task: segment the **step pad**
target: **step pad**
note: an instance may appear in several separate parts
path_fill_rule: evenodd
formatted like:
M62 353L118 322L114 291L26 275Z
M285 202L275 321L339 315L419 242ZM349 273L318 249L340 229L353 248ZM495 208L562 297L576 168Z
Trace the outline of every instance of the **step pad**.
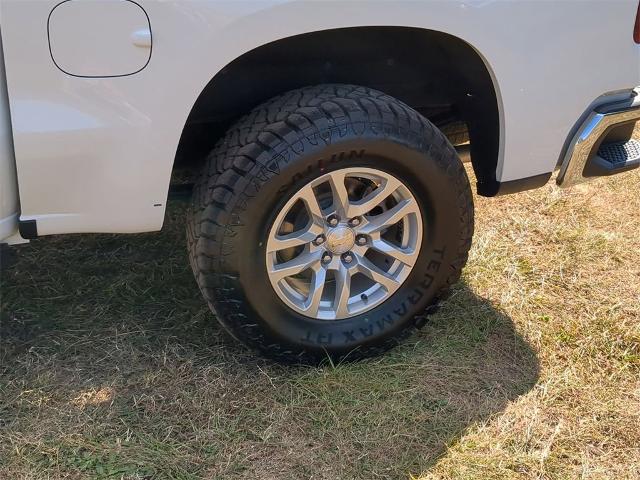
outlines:
M597 155L607 162L611 164L611 168L617 168L631 163L640 162L640 141L632 139L622 142L615 142L603 144L600 147Z

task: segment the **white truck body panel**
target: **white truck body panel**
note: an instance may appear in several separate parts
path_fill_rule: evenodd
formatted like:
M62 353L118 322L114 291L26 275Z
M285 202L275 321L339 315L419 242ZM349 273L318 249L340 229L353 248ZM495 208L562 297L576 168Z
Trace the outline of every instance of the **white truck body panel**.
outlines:
M133 75L104 78L84 78L66 74L55 65L48 47L47 20L59 0L4 0L0 10L20 193L21 220L36 219L39 235L78 232L137 232L157 230L162 226L171 171L183 127L194 103L208 82L229 63L246 52L270 42L298 34L336 28L360 26L406 26L444 32L466 41L480 54L492 76L499 101L501 135L497 179L504 182L552 172L575 124L593 101L604 94L628 90L640 84L639 48L631 38L638 0L550 1L533 0L401 1L266 1L137 0L149 17L153 39L151 59L144 69ZM144 32L131 32L131 41L144 43ZM67 48L66 61L82 66L83 58L71 59Z
M15 160L13 150L13 141L11 133L11 122L9 113L7 93L4 83L0 81L0 240L4 240L16 236L17 232L19 210L17 185L16 181ZM0 79L4 78L4 64L2 57L2 43L0 38Z

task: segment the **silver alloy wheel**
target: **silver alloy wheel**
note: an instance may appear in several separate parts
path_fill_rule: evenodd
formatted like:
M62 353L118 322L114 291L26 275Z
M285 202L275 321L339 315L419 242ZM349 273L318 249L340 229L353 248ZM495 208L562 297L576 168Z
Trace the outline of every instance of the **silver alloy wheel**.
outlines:
M357 167L337 170L314 179L292 196L279 213L270 229L266 249L266 265L271 284L278 296L287 306L308 317L325 320L336 320L350 317L366 312L388 299L405 281L417 260L422 240L423 224L419 206L411 191L395 177L386 172L371 168Z

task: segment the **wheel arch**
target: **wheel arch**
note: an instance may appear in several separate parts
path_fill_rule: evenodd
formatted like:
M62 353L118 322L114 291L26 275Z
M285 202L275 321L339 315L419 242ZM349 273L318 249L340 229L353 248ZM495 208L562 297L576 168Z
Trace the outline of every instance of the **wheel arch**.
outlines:
M489 196L497 195L499 184L496 180L504 139L501 100L497 81L487 61L477 49L461 38L439 31L410 27L388 26L360 26L322 30L285 37L256 47L237 57L216 73L201 90L184 124L174 163L174 173L185 167L198 166L230 124L257 105L283 92L304 86L323 83L344 83L357 84L381 90L401 100L422 113L438 125L453 120L462 120L467 123L471 144L471 160L477 179L479 193Z

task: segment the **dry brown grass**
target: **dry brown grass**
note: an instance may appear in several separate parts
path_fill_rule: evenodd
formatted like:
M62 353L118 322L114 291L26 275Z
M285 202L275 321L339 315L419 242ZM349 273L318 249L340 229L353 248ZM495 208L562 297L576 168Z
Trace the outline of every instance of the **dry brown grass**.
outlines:
M478 226L470 262L452 298L425 329L400 348L380 359L330 368L287 368L258 359L223 336L202 302L186 265L180 206L172 207L164 233L134 236L90 236L41 239L20 250L17 264L3 271L0 382L0 478L190 478L329 479L418 478L422 479L533 478L640 479L640 176L637 172L561 191L551 185L537 191L496 199L476 199Z
M640 241L640 178L637 172L612 179L601 179L564 192L551 185L542 190L497 200L478 199L478 230L472 258L466 272L468 280L478 295L496 301L514 321L517 329L537 353L540 364L540 376L534 388L513 402L503 411L467 430L422 478L640 478Z

